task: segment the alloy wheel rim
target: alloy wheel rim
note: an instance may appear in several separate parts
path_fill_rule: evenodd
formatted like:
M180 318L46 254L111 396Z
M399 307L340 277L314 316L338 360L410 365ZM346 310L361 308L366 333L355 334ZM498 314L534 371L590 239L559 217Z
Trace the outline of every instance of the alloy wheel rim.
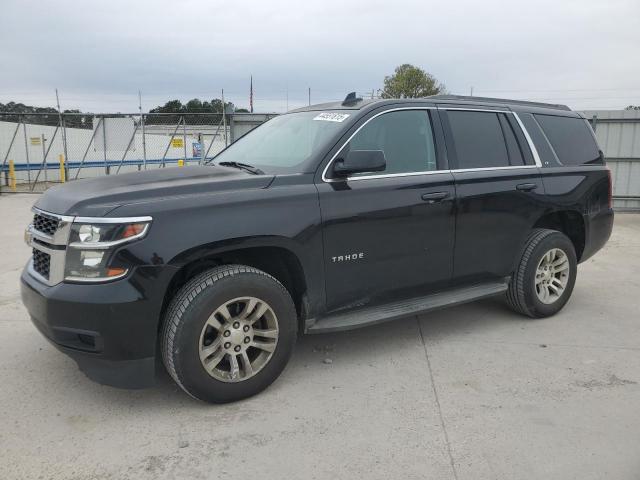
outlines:
M215 310L205 322L199 340L199 354L202 366L209 375L220 381L234 383L246 380L254 376L268 363L276 349L279 333L277 317L268 303L255 297L239 297L226 302Z
M569 258L563 250L558 248L553 248L546 252L542 257L537 266L535 277L535 289L538 299L545 304L551 304L557 301L563 294L567 286L569 280L570 270Z

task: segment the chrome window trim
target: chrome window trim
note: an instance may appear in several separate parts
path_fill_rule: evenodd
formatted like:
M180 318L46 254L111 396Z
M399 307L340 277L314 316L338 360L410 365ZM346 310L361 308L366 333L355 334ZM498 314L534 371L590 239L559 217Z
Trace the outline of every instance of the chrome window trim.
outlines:
M532 114L531 116L533 120L536 124L546 142L554 157L559 166L563 166L562 162L560 162L559 158L555 150L555 149L548 138L544 130L538 121L536 117L536 115ZM549 162L545 162L545 165L549 165Z
M401 107L385 110L374 115L368 119L359 127L348 138L330 160L325 167L322 173L322 178L323 182L328 183L350 181L358 179L391 178L389 177L419 175L424 174L424 172L407 172L392 174L371 175L356 177L334 178L328 178L326 175L330 167L342 150L361 129L374 119L384 114L396 111L413 110L436 110L437 106L421 106L417 107ZM434 170L429 172L442 172L445 170Z
M386 110L375 115L370 118L357 129L344 143L327 164L322 173L322 179L324 183L344 182L401 177L449 173L475 172L482 171L523 169L529 169L538 168L542 166L538 152L527 130L516 112L509 110L501 110L465 107L451 107L426 106L422 107L413 107L397 108ZM362 128L375 118L386 113L400 110L443 110L470 111L494 113L512 114L520 127L523 133L534 158L535 165L514 165L499 167L484 167L461 169L449 169L415 172L404 172L402 173L356 176L341 178L327 178L326 174L340 152Z
M461 169L455 169L449 171L452 173L474 172L483 171L505 170L526 169L535 169L539 167L536 165L517 165L513 166L493 167L484 167Z
M535 165L512 166L502 167L486 167L475 169L464 169L469 171L483 169L505 169L509 168L538 167L542 166L539 155L527 130L516 112L509 110L478 109L476 109L459 107L438 107L438 110L447 110L470 111L475 111L493 113L497 113L512 114L516 120L523 133L534 158Z
M462 107L437 107L438 110L443 110L466 111L478 112L495 113L514 113L509 110L504 110L490 109L482 108Z
M523 133L528 144L534 158L535 163L537 167L542 167L541 159L529 133L521 120L519 116L516 112L512 112L515 118Z
M344 179L328 179L327 181L335 182L336 181L346 181L344 180L352 181L367 180L372 179L389 178L402 177L413 176L428 175L448 173L451 171L449 170L430 170L432 171L412 172L400 173L381 175L366 175L355 177L348 177Z

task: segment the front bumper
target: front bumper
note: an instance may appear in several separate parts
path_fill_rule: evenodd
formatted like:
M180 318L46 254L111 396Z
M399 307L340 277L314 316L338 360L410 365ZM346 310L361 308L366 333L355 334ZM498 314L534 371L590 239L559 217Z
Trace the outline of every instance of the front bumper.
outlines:
M100 284L80 284L60 283L49 287L32 276L26 266L21 277L21 289L22 299L35 326L54 346L77 362L80 369L90 378L98 383L123 388L142 388L152 385L155 381L157 335L164 294L174 271L173 267L161 266L138 267L126 278L115 282Z

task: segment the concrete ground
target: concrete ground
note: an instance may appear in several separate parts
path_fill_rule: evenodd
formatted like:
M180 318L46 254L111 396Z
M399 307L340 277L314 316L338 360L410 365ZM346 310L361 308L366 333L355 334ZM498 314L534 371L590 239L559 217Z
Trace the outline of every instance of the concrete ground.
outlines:
M346 333L303 337L283 376L265 392L248 400L225 406L205 405L190 398L164 377L156 388L142 391L124 391L93 384L77 369L75 363L51 347L32 326L19 299L19 273L30 252L21 239L36 195L0 196L0 479L171 479L175 478L366 479L639 479L640 471L640 215L618 215L612 239L604 250L581 266L573 297L561 314L545 320L527 320L507 310L499 300L483 301L420 317Z

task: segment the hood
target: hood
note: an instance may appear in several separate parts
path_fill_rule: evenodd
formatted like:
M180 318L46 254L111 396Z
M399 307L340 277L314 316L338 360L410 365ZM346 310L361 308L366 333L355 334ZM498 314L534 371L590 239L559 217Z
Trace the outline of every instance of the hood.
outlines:
M189 166L184 168L172 167L74 181L51 188L45 192L35 205L42 210L63 215L103 216L115 208L126 204L170 197L246 189L267 188L275 177L268 175L255 175L233 168L214 166Z

